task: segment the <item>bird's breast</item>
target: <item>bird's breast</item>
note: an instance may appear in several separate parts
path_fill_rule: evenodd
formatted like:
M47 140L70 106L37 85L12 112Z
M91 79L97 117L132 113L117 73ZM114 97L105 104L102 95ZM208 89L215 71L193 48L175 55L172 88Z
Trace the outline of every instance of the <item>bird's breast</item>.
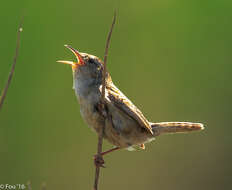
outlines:
M93 129L97 132L99 132L99 130L102 126L102 121L103 121L99 111L98 108L100 96L99 97L98 93L91 93L84 97L77 95L78 100L80 104L80 111L83 118L89 127Z

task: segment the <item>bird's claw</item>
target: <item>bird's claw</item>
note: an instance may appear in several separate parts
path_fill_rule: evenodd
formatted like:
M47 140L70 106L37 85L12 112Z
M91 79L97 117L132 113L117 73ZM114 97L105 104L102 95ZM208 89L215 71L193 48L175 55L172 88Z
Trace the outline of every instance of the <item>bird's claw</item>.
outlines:
M105 163L102 155L100 155L96 154L95 156L94 154L94 163L96 167L101 167L105 168L104 163Z

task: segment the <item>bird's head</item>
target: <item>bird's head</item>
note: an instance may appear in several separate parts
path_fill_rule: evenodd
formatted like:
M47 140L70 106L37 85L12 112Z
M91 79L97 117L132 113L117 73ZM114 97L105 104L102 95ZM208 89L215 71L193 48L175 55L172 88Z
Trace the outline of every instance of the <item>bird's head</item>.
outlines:
M103 64L101 60L97 57L86 53L82 53L68 45L65 45L68 49L72 51L75 56L78 62L60 60L56 62L58 62L66 64L68 64L72 67L73 75L74 79L77 80L81 81L84 80L90 80L96 83L100 83L102 82L103 72Z

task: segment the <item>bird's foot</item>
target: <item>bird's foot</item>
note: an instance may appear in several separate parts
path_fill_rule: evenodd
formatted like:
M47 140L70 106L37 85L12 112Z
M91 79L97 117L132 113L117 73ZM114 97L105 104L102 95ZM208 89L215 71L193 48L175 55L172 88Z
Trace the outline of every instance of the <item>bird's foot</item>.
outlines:
M104 163L105 163L102 155L100 154L101 155L97 154L95 155L94 156L94 163L96 167L101 167L105 168Z

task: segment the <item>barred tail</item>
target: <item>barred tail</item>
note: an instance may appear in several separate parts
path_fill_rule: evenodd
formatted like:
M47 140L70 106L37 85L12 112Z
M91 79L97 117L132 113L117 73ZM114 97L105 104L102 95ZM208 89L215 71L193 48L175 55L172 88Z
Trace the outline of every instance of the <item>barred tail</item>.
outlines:
M195 131L199 131L204 129L204 128L203 124L199 123L183 122L162 122L158 123L151 123L152 129L154 133L155 134L160 135L160 134L177 133L185 133Z

